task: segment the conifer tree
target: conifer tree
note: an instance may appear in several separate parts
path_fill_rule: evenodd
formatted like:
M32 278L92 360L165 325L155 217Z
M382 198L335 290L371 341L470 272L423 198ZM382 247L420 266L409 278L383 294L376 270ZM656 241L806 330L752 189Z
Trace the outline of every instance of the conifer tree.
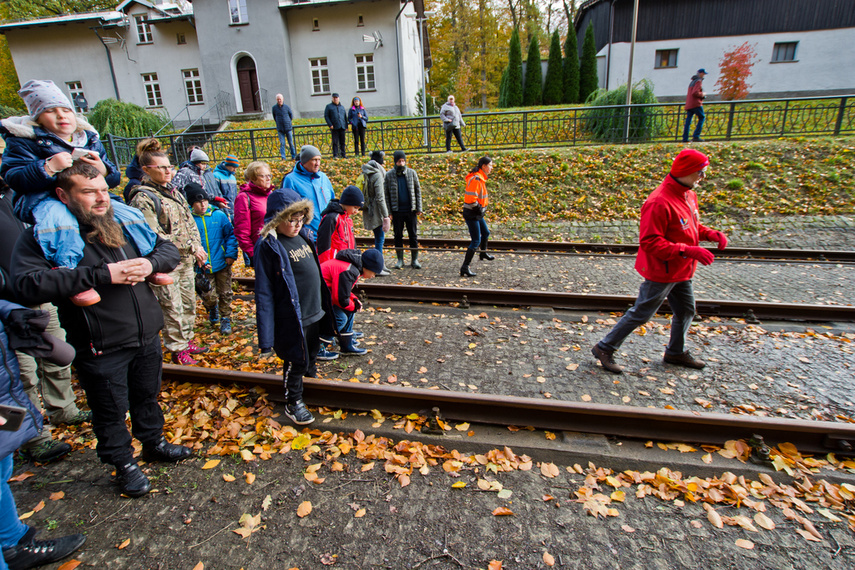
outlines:
M526 73L525 78L523 104L526 106L533 106L542 104L542 78L541 59L538 39L536 34L532 34L528 52Z
M508 96L508 86L509 66L506 66L503 71L500 84L499 92L498 107L501 108L507 108L508 106L507 102Z
M590 22L587 28L583 45L582 56L580 68L579 93L579 98L580 102L585 102L590 94L598 89L598 83L596 52L596 45L594 35L593 25Z
M563 102L568 103L579 103L579 63L577 43L575 28L570 24L564 47L564 77Z
M523 84L522 69L521 46L518 29L516 27L512 34L510 42L508 71L506 107L520 107L523 103Z
M548 63L545 81L543 91L543 103L547 105L555 105L563 102L563 71L560 38L557 29L552 36L549 53Z

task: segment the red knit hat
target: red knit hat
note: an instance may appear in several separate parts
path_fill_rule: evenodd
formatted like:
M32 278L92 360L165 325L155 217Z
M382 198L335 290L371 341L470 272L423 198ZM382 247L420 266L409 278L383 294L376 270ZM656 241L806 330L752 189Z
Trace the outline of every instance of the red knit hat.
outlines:
M693 149L683 149L673 161L670 173L677 178L683 177L697 172L709 165L709 160L705 154Z

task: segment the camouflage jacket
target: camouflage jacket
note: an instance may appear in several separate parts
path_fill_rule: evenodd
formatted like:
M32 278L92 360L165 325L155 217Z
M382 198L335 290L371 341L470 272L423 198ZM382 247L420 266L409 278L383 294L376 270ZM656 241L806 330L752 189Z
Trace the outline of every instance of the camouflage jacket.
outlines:
M192 256L195 250L202 247L201 239L189 205L183 195L177 190L158 185L149 179L145 179L142 184L133 188L129 194L129 204L142 212L149 225L159 236L175 245L183 257Z

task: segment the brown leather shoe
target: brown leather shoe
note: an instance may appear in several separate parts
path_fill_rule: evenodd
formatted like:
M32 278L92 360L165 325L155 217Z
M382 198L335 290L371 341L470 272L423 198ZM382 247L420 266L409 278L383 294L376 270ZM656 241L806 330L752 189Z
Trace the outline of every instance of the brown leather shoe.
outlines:
M95 289L89 289L75 295L70 298L73 304L83 307L90 306L101 301L101 297Z
M596 344L591 350L592 354L599 360L604 369L615 374L621 374L624 369L616 363L613 357L614 352L602 349Z
M705 362L696 359L691 356L688 351L678 355L673 355L665 354L663 360L665 363L696 369L703 369L705 366Z
M169 274L163 273L152 273L144 279L151 284L160 286L174 284L174 279Z

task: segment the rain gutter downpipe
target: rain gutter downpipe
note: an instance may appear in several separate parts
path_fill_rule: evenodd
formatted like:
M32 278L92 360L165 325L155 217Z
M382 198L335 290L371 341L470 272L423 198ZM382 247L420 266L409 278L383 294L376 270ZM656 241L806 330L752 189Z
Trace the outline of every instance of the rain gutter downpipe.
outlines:
M399 26L399 19L403 11L406 7L410 0L405 0L405 1L395 18L396 44L396 57L398 69L399 97L399 103L400 113L403 117L404 113L403 85L402 82L402 69L400 49Z
M106 51L109 65L110 72L115 94L117 100L121 102L118 85L111 53L108 46L98 32L98 27L91 27L92 30L98 38L104 47Z

